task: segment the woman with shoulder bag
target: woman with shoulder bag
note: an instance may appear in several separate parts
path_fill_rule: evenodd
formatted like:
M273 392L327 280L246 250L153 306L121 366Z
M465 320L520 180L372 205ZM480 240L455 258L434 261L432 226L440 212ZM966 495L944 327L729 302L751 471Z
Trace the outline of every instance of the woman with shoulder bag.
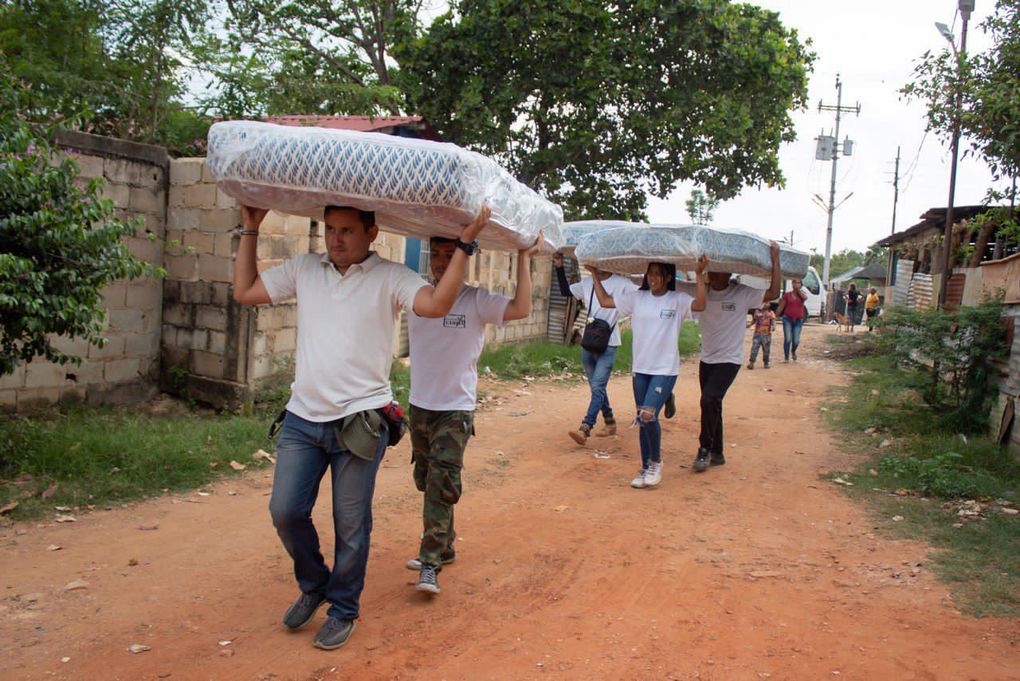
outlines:
M692 309L704 309L704 300L698 308L698 301L688 293L676 290L676 267L670 263L649 263L640 289L611 295L597 278L593 277L596 295L603 308L616 308L621 315L631 315L634 336L632 381L636 407L636 422L640 427L639 435L642 468L631 482L632 487L640 489L659 485L662 476L661 431L657 416L673 390L680 368L678 343L682 322L692 318Z

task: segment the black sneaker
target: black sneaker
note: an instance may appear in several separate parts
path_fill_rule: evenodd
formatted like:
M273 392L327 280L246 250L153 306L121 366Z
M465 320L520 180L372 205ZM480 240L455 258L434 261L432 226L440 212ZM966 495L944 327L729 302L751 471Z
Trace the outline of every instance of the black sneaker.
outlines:
M298 600L288 609L283 619L284 625L291 629L298 629L309 621L314 615L317 610L326 600L324 595L320 593L316 594L306 594L302 593Z
M420 571L418 584L416 586L416 590L433 594L440 594L440 588L437 579L437 573L435 568L427 565L423 565Z
M674 417L676 413L676 407L674 395L672 391L667 398L664 407L664 414L667 419L670 419Z
M316 635L313 644L315 647L326 650L333 650L342 646L348 641L355 629L355 622L352 620L343 620L330 616Z
M718 466L725 465L725 456L721 453L712 453L710 457L710 466Z
M415 571L420 571L422 567L422 564L419 558L413 558L408 560L405 566L407 569ZM447 565L453 563L456 559L456 554L452 552L448 554L442 554L440 558L441 565Z
M699 448L693 464L693 470L696 472L702 472L708 469L710 462L710 453L705 448Z

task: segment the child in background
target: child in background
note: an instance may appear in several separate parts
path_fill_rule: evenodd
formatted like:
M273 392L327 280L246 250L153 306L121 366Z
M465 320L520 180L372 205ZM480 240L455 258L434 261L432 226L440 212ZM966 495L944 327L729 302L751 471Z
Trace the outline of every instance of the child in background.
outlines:
M775 316L771 309L769 304L764 304L753 313L754 332L751 351L748 365L748 369L753 369L757 356L760 347L762 351L764 368L770 369L770 356L771 336L775 323Z

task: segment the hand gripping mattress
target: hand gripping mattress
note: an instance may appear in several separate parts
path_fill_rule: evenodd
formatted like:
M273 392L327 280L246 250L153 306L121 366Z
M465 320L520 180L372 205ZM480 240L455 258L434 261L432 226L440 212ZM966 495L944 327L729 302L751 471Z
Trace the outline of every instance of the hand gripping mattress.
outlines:
M208 165L215 181L224 192L247 205L320 219L325 205L340 205L375 211L381 229L419 238L435 236L456 237L486 201L493 215L477 240L486 248L516 250L533 244L539 231L544 230L546 252L562 247L562 209L522 184L492 160L451 144L379 134L241 121L214 123L208 134Z
M697 259L705 253L710 261L708 271L727 272L767 278L771 273L770 240L743 231L702 226L645 226L613 229L595 232L581 238L575 253L581 263L623 274L642 274L651 262L674 263L680 272L695 271ZM785 278L801 278L806 275L809 262L809 254L781 245L780 266Z

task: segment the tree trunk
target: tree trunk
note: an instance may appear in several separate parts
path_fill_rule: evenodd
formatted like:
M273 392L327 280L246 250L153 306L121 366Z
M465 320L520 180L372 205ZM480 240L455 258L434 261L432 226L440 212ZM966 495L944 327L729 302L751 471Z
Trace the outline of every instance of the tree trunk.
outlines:
M983 258L989 242L996 227L994 220L987 220L982 224L975 243L975 250L968 266L972 268L978 267Z

